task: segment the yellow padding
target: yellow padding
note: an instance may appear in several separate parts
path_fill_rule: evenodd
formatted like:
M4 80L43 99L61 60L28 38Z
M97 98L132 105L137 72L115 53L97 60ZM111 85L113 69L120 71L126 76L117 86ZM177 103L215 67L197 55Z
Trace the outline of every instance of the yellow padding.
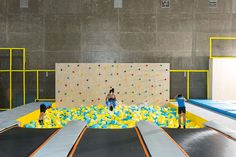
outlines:
M25 124L29 123L33 120L38 119L40 112L40 110L38 109L21 117L16 120L17 121L20 123L20 127L24 127ZM56 108L56 103L53 103L52 106L54 108Z
M208 121L204 119L203 118L196 115L190 112L186 111L186 118L191 120L191 121L195 123L201 127L204 127L204 123ZM169 102L168 107L179 109L178 108L177 106L170 103Z

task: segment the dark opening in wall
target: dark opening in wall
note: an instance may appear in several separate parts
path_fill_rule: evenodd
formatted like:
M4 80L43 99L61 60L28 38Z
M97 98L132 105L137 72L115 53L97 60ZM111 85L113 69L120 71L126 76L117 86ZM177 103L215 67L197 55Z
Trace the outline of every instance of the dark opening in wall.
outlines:
M180 93L184 95L186 98L187 96L187 76L184 72L176 73L171 72L170 75L170 98L173 99L174 99L175 96Z
M190 73L190 98L195 99L207 99L207 73Z

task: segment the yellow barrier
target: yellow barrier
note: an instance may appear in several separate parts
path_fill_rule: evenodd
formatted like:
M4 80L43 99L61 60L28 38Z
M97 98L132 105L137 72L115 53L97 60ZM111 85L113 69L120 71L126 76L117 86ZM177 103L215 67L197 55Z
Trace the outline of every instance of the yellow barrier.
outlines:
M186 118L190 119L190 120L198 125L203 128L204 127L204 123L205 123L208 121L190 112L186 111ZM168 106L169 107L177 109L177 106L173 105L174 104L169 103Z
M18 123L19 121L20 127L24 127L25 124L29 123L33 120L38 119L40 112L40 110L38 109L21 117L16 120ZM52 106L54 108L56 108L56 103L53 103Z
M209 100L210 94L210 89L209 70L170 70L170 72L175 73L187 73L187 77L186 81L187 87L187 99L190 99L190 73L207 73L207 97ZM175 101L175 99L170 99L170 101Z
M25 127L23 126L33 120L38 119L40 112L40 110L38 109L24 116L17 119L18 123L19 121L20 127Z

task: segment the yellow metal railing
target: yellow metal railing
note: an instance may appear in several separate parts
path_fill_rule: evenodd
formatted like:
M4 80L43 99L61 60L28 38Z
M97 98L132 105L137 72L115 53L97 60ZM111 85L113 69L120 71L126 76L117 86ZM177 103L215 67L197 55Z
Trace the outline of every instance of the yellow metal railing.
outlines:
M12 73L16 73L19 72L23 74L23 104L26 104L26 73L29 72L34 72L36 75L36 97L35 101L55 101L55 99L44 98L40 98L39 91L39 83L40 85L39 74L41 72L55 72L55 70L26 70L26 49L24 48L0 48L0 50L8 50L10 54L9 61L10 61L10 65L9 69L4 69L0 70L0 73L4 72L5 73L9 73L10 77L10 82L9 80L10 87L10 91L9 96L10 94L10 101L9 99L10 105L9 103L9 108L0 108L0 110L5 110L12 109L12 99L13 101L12 94ZM187 98L190 98L190 73L207 73L207 96L209 99L209 71L207 70L170 70L171 73L186 72L187 74ZM23 64L22 70L16 70L12 69L13 50L20 50L24 53L23 54L22 60ZM173 101L175 99L169 99Z
M10 73L9 71L10 75L10 110L12 107L12 49L10 49Z
M35 102L40 101L55 101L55 99L35 99Z
M220 58L224 59L229 58L236 58L236 56L214 56L213 53L213 41L216 40L236 40L236 37L210 37L209 40L209 58L211 59L216 58Z
M36 99L34 100L50 100L52 101L56 99L40 99L39 94L39 73L42 72L55 72L55 70L26 70L26 49L24 48L0 48L0 50L5 50L9 51L9 62L10 64L9 69L2 69L1 68L0 73L9 73L9 108L0 108L0 110L5 110L12 109L12 104L13 100L12 95L12 87L13 89L12 82L12 74L18 72L22 73L23 77L23 104L26 104L26 73L29 72L35 72L36 74ZM22 70L15 70L11 67L13 67L13 61L12 63L13 57L13 50L18 50L22 51L22 56L23 54L22 61Z
M210 37L209 40L209 59L236 59L236 56L215 56L213 53L213 41L220 40L236 40L236 37ZM209 97L210 85L209 80L210 82L210 76L208 71L207 76L207 80L208 84L207 88L208 94L208 99Z
M207 98L209 98L210 93L210 89L209 70L170 70L171 73L187 73L187 77L186 81L187 87L187 99L191 98L190 97L190 73L206 73L207 75ZM170 99L170 101L175 101L175 99Z

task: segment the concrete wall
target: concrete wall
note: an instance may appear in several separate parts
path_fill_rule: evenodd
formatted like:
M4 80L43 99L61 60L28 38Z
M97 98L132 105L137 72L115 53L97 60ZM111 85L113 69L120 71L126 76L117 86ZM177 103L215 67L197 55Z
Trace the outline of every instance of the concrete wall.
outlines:
M219 4L217 9L208 9L208 0L171 0L171 9L160 9L160 0L123 0L123 9L114 9L113 4L113 0L29 0L29 9L20 9L20 0L0 0L0 47L26 47L28 53L27 67L32 69L39 68L49 69L55 67L55 62L161 62L171 62L171 69L208 69L208 40L209 36L227 35L235 35L236 16L233 13L232 0L218 0Z
M113 0L29 0L29 9L20 9L20 0L0 0L0 47L27 47L27 69L54 69L56 62L114 62L134 62L141 63L148 62L152 63L157 62L161 63L166 62L171 63L171 69L208 69L209 39L210 36L236 36L236 15L234 14L236 9L235 0L218 0L218 8L214 9L208 9L208 0L171 0L171 9L160 9L160 0L123 0L123 8L119 9L114 9ZM235 44L216 44L214 50L220 50L221 54L225 50L231 50ZM202 87L199 87L199 91L202 91ZM175 94L178 90L173 92Z

